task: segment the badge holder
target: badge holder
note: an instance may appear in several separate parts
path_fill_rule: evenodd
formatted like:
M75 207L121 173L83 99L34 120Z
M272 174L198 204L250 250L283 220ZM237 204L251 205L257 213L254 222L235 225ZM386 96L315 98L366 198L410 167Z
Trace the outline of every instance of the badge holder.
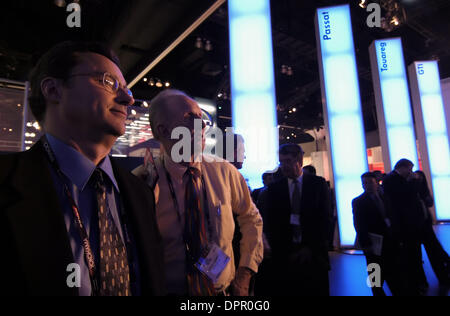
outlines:
M209 249L207 256L205 258L204 256L200 257L197 263L195 263L195 267L202 273L208 277L213 283L216 283L218 279L230 260L230 257L225 254L216 244L212 244Z

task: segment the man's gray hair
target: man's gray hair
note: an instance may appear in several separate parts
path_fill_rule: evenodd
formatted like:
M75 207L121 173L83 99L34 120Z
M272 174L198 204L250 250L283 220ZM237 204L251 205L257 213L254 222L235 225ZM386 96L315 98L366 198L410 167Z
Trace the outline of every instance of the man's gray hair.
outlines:
M187 94L179 90L173 89L167 89L157 94L150 102L149 115L150 124L153 135L156 140L161 140L161 135L158 134L157 128L158 124L166 120L168 116L167 117L169 102L168 104L170 98L176 96L182 96L190 98Z

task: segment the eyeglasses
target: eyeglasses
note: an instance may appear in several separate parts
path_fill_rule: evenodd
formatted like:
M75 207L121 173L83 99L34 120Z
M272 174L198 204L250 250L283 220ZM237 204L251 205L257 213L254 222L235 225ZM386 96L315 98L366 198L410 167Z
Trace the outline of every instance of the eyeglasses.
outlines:
M107 72L92 72L94 73L74 74L68 76L68 78L76 76L91 76L93 77L102 75L102 79L101 80L99 76L99 82L103 82L102 83L106 90L110 91L112 93L116 93L119 89L120 88L124 90L130 97L134 97L131 91L125 86L121 86L121 85L117 78L115 77L111 74Z

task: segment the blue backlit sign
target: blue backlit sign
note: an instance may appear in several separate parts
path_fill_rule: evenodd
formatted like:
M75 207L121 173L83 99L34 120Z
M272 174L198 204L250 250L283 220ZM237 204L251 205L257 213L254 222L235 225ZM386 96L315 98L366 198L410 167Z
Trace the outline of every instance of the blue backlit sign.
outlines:
M436 61L425 61L421 62L415 62L409 66L409 72L415 117L419 144L419 148L423 169L431 181L435 203L436 218L439 220L450 220L450 155L449 142L442 95L438 65Z
M341 246L350 246L354 244L356 234L354 229L351 200L363 192L360 177L368 168L364 131L361 110L359 87L355 57L350 12L348 5L317 9L316 19L316 35L318 46L319 61L325 123L328 129L333 173L333 182L335 187Z
M382 147L385 171L388 172L392 170L396 162L403 158L411 160L415 166L418 166L417 148L408 87L406 70L404 64L402 43L400 38L375 40L369 48L372 71L373 83L375 92L378 124L381 145Z

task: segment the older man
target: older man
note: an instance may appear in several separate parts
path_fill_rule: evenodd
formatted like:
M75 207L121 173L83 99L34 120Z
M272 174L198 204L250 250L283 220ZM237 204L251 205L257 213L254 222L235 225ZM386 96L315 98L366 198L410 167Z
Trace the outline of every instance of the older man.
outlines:
M162 92L152 100L150 107L150 122L154 137L161 142L163 154L145 169L142 165L133 172L138 175L145 176L149 185L154 186L158 224L164 240L167 287L169 292L176 295L218 295L226 293L230 289L233 295L247 295L251 275L257 272L263 255L262 238L262 220L258 211L253 203L245 181L236 168L226 161L219 159L212 160L201 154L204 144L204 127L201 120L202 112L197 103L181 91L169 89ZM240 246L240 261L236 271L232 243L234 228L233 214L236 214L242 235ZM186 132L181 140L171 138L182 131ZM180 155L186 158L180 160Z
M94 295L105 296L151 294L156 295L164 294L163 265L161 238L157 228L152 193L142 181L121 168L108 155L117 138L124 133L127 107L135 103L118 66L118 59L110 50L98 43L64 42L54 47L40 59L30 78L31 86L30 105L32 112L43 128L45 135L29 150L25 152L0 156L0 236L5 257L0 263L2 273L2 289L9 294L46 295Z

